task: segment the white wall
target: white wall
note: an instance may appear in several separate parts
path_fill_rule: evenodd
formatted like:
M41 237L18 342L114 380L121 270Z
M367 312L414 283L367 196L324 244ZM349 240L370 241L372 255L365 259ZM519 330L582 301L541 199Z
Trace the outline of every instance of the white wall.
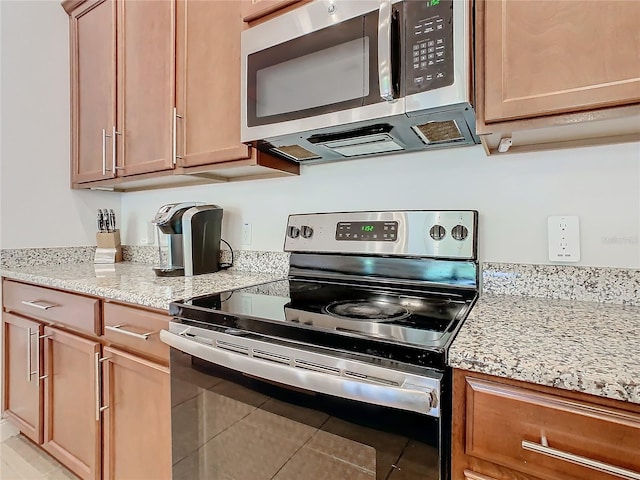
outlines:
M0 247L5 248L79 246L95 244L96 208L112 208L120 214L120 194L69 190L69 98L69 56L68 17L58 1L0 0L0 91L1 119L0 140Z
M241 223L253 224L253 243L249 248L259 250L282 250L285 220L289 213L338 210L472 208L480 211L480 251L484 261L547 263L546 242L546 216L557 214L579 215L581 221L582 265L640 267L640 143L487 158L480 147L367 159L306 167L300 177L122 194L69 190L69 113L68 18L57 0L0 0L1 54L0 247L7 248L94 245L95 208L114 208L120 215L124 243L139 244L148 236L146 225L161 204L183 200L197 200L221 204L225 208L224 237L239 249Z
M193 200L218 204L225 209L223 235L236 248L240 248L242 222L252 223L253 239L250 250L282 250L287 214L306 212L385 209L475 209L479 211L480 252L482 261L529 263L549 263L547 255L547 216L564 214L579 215L581 224L582 265L640 268L640 143L621 145L494 157L486 157L481 146L365 159L305 167L300 177L124 194L122 201L122 210L125 229L125 244L140 244L147 235L145 225L160 205L171 202Z

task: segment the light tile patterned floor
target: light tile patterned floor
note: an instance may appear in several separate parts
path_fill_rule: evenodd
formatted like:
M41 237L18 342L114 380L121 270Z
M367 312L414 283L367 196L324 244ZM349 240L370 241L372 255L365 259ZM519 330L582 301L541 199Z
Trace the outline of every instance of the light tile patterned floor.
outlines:
M77 480L77 478L58 462L41 449L20 434L16 434L16 430L5 421L0 421L0 480Z

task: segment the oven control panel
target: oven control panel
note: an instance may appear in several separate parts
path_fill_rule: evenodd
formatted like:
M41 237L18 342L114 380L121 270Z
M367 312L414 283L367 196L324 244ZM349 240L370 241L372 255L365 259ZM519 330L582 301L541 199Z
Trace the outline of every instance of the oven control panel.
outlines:
M338 222L336 227L335 240L354 241L393 242L397 241L398 221L371 221L369 222Z
M477 212L469 210L463 211L449 211L413 210L406 211L350 212L290 215L286 229L284 250L290 252L317 253L360 254L400 256L421 256L435 258L477 260Z

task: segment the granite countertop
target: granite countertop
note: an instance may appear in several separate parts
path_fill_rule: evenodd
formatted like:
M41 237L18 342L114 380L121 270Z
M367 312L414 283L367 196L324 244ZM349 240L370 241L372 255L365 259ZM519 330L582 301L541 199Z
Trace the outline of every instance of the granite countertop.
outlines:
M517 296L483 294L473 308L449 351L449 364L453 367L544 385L640 404L640 307L570 300L557 300Z
M112 265L96 265L89 263L31 266L0 269L0 275L8 278L61 289L74 292L87 294L164 310L168 310L170 302L191 297L259 284L282 278L282 275L232 270L228 270L190 277L156 277L150 265L123 262Z
M640 404L640 306L606 304L589 301L565 300L485 293L481 295L449 350L449 364L453 367ZM150 265L123 262L112 265L96 265L88 263L10 267L0 270L2 276L13 279L164 310L168 310L171 301L260 284L287 277L284 273L259 273L234 269L191 277L156 277ZM265 259L261 256L246 264L252 266L262 265Z

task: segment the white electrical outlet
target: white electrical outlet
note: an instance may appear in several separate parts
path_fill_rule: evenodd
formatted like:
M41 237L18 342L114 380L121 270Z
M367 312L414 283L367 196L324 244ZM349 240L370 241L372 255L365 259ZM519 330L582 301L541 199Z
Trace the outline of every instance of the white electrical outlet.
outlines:
M250 223L243 223L242 228L242 234L241 245L244 246L249 246L251 245L252 237L252 227Z
M580 243L579 220L579 216L550 216L548 219L548 244L549 260L556 262L576 262L580 261Z
M141 245L154 245L156 237L156 228L154 224L150 221L145 222L143 229L145 230L142 233L140 241Z

